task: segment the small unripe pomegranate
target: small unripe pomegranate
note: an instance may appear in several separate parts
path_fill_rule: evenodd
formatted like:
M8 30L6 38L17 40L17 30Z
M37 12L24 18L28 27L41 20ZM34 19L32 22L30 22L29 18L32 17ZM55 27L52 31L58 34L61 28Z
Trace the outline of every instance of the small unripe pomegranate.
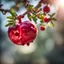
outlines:
M46 6L44 6L43 10L45 13L49 13L50 12L50 8L47 4Z
M44 17L44 22L48 23L50 20L50 18Z
M42 31L46 30L45 29L45 26L41 26L40 29Z

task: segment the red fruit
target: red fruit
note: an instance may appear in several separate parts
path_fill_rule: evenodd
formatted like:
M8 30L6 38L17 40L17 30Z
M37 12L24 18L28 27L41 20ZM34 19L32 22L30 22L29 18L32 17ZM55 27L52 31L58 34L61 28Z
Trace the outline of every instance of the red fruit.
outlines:
M15 28L11 26L11 27L8 28L8 35L11 41L16 44L19 45L23 45L27 44L29 47L30 42L34 42L32 41L36 38L38 31L36 27L33 23L29 21L25 21L25 22L20 23L22 24L17 24Z
M47 24L50 20L50 18L44 17L44 22L47 22Z
M50 11L50 7L46 5L43 9L43 10L45 13L49 13Z
M40 30L44 31L46 29L44 28L46 27L42 26L41 25Z

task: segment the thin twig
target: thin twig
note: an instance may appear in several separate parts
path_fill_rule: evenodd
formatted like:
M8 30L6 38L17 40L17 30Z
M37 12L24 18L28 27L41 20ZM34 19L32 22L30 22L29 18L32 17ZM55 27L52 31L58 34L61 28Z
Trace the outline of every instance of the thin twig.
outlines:
M6 10L2 8L0 8L0 11L3 12L10 12L10 10ZM28 12L33 12L28 10L21 15L25 16ZM41 5L41 0L36 7L34 8L39 8ZM24 1L24 3L25 3L25 2Z
M6 10L2 8L0 8L0 11L4 12L2 11L10 12L10 10Z

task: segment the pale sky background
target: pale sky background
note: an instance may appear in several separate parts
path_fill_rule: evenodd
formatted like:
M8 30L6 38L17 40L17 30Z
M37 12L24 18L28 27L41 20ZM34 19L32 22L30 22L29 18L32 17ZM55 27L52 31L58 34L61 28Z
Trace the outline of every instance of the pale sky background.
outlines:
M5 15L4 15L0 12L1 17L2 21L2 22L1 26L3 31L7 32L7 30L8 28L4 26L7 24L7 19L8 21L7 16L11 15L8 13ZM2 0L2 4L4 4L3 7L5 9L10 9L11 6L15 5L15 3L13 1L11 2L6 3L8 2L4 2L7 0ZM23 14L26 10L24 7L20 9L17 13L18 15ZM30 3L35 6L38 4L39 0L34 1L36 0L31 0L31 2ZM56 12L56 8L55 10L54 6L51 6L51 9L50 13ZM24 22L24 20L28 20L27 16L25 16L23 20ZM45 6L45 5L44 4L44 6ZM42 7L43 9L43 6ZM39 23L39 20L38 21Z

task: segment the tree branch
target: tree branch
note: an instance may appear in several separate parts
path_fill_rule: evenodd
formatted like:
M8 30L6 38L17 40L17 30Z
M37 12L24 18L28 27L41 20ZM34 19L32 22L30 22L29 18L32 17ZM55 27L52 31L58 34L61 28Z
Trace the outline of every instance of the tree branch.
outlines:
M0 11L4 14L8 12L10 12L10 10L6 10L2 8L0 8ZM41 5L41 3L42 5L41 0L35 8L39 8ZM25 16L28 12L33 12L28 10L21 15ZM23 1L25 4L27 3Z

